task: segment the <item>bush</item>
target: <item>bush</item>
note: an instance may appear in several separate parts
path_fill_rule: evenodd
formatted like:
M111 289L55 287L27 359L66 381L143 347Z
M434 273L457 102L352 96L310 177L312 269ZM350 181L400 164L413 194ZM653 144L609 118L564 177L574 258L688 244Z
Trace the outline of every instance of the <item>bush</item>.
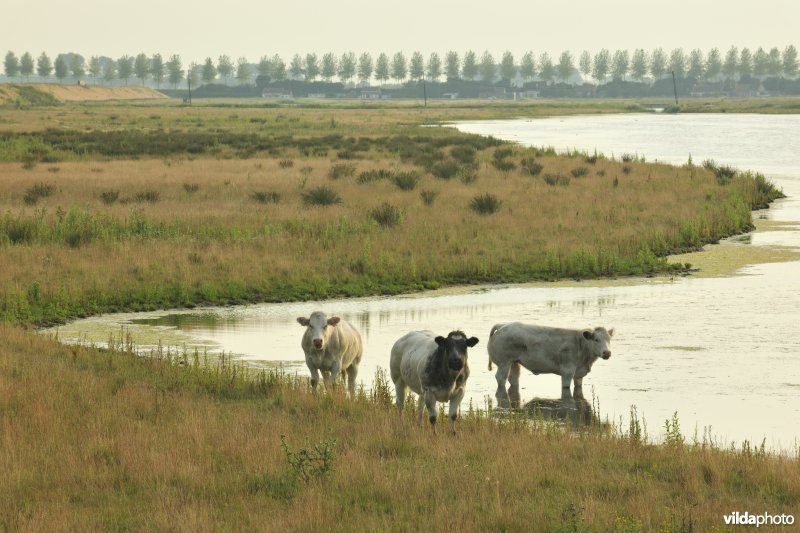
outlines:
M284 159L279 161L279 166L282 168L292 168L294 165L294 161L290 159Z
M532 176L537 176L543 170L543 165L536 162L534 158L523 158L520 163L523 173L526 173Z
M506 172L516 169L516 164L508 159L513 156L514 152L512 148L506 147L501 147L494 151L492 163L496 169Z
M302 194L303 202L308 205L328 206L341 203L342 201L340 197L336 192L329 188L324 186L321 186L308 191Z
M420 180L420 178L416 172L411 171L409 172L397 172L392 178L392 182L400 189L404 191L411 191L416 187Z
M160 200L160 192L153 190L148 190L136 194L133 198L137 202L144 202L155 203Z
M547 174L543 176L544 181L549 185L552 186L558 185L565 186L569 185L570 181L570 177L558 174Z
M426 189L420 192L420 196L424 204L428 206L432 205L439 193L436 191Z
M589 171L590 170L586 167L579 167L572 169L570 173L573 177L578 178L588 175Z
M737 170L731 166L725 165L718 166L713 159L703 161L703 167L713 172L719 185L728 185L737 173Z
M400 210L388 203L381 204L381 206L370 211L369 216L378 223L381 227L393 227L400 223L401 219L401 215Z
M118 200L119 196L119 191L105 191L100 194L101 201L106 204L110 205L114 203Z
M256 191L251 194L251 199L259 203L265 204L270 203L279 203L281 196L278 192L274 192Z
M335 163L329 170L328 175L330 179L335 180L346 177L354 176L356 169L355 164L347 163Z
M384 169L378 169L380 170L363 171L359 176L357 181L361 184L365 184L377 181L384 179L388 179L392 177L392 172Z
M35 205L39 199L51 196L55 191L55 186L50 184L40 183L26 190L24 197L24 202L28 205Z
M467 165L474 165L477 153L477 149L473 146L467 145L460 145L452 148L451 151L451 156L462 164Z
M476 212L482 215L492 214L498 211L502 203L498 198L491 194L488 193L474 197L469 206Z
M199 184L185 183L184 182L183 187L186 193L191 194L196 193L199 189Z
M430 171L434 176L440 179L449 180L456 176L460 170L461 166L455 160L447 160L445 161L439 162L432 165Z

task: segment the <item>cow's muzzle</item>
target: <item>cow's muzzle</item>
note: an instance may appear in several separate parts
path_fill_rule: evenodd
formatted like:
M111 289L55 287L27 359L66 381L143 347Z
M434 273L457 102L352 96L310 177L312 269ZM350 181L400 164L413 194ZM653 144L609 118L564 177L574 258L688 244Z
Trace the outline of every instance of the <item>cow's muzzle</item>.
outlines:
M611 356L611 352L609 351L605 351L602 353L602 357L604 360L608 360Z
M322 339L315 339L311 342L313 342L313 346L318 350L322 349L323 343Z
M448 362L448 367L452 370L456 371L460 371L464 366L464 362L460 359L449 359Z

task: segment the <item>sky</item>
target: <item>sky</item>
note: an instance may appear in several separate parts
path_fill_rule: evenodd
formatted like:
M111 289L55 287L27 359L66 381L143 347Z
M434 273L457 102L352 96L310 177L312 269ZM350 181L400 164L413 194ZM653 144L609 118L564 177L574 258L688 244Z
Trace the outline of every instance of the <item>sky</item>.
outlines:
M44 51L51 57L72 51L85 57L147 54L180 55L184 64L226 54L235 60L241 56L254 63L262 56L278 54L287 61L294 55L353 52L370 54L421 51L426 58L433 51L443 56L448 50L492 53L498 61L505 51L511 51L518 60L526 51L547 52L554 58L567 49L577 57L584 49L594 53L599 50L673 48L708 50L716 46L723 52L732 46L783 50L790 43L800 48L800 0L675 0L657 3L646 0L510 0L408 0L391 3L359 0L228 0L212 2L205 0L140 0L125 2L114 0L4 0L0 38L0 54L12 50L18 56L29 51L35 58Z

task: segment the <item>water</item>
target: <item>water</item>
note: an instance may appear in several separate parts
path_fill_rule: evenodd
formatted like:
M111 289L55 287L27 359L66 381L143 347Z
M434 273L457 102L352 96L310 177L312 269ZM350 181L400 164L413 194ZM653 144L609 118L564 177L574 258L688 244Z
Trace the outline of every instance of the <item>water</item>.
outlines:
M429 329L442 334L458 328L482 340L470 353L471 375L463 408L470 401L482 408L497 388L494 376L487 368L486 340L492 324L515 320L546 325L580 328L598 326L617 328L609 361L598 361L583 383L586 396L593 394L601 416L626 425L632 404L646 420L651 437L661 437L665 420L677 412L684 435L710 430L720 444L765 441L771 450L794 450L800 439L800 341L797 336L800 310L800 261L748 265L733 276L648 279L622 281L474 287L397 297L283 304L270 304L200 310L108 315L77 321L59 329L61 340L102 344L112 332L129 331L140 344L163 344L232 352L254 366L281 367L307 376L299 343L302 331L295 318L319 310L344 317L360 329L365 341L365 354L358 379L369 387L378 366L387 369L392 342L411 329ZM770 231L757 232L728 246L753 247L800 247L800 116L746 115L657 115L592 116L458 124L459 129L533 145L601 152L609 156L632 152L652 160L683 164L691 155L697 165L705 159L763 172L791 197L756 215L771 220ZM520 389L524 401L536 398L545 404L560 397L560 378L552 375L534 376L523 369Z

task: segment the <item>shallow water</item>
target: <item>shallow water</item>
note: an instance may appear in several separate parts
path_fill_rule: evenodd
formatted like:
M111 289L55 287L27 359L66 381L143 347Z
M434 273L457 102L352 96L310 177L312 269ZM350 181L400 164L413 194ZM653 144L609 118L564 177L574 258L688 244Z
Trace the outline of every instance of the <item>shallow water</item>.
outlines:
M796 334L800 305L800 264L786 250L800 247L800 116L748 115L628 115L579 117L458 124L459 129L486 134L531 145L612 153L634 153L665 162L685 163L690 152L696 164L706 159L763 172L791 197L756 215L764 220L749 238L737 238L721 246L728 250L775 251L782 262L752 264L738 270L735 276L640 279L615 282L561 283L460 288L399 297L247 306L198 310L106 315L77 321L58 329L60 340L101 344L123 328L141 345L165 344L231 352L254 365L283 367L307 375L299 340L303 330L294 319L318 309L348 319L362 331L366 349L358 380L369 386L378 367L387 368L390 348L395 340L411 329L430 329L443 334L457 328L482 340L469 354L471 373L466 400L481 408L494 394L496 383L487 366L486 342L491 325L499 322L518 321L565 327L607 326L617 328L609 361L598 361L583 383L586 395L594 394L601 416L626 425L631 404L647 421L650 435L659 438L665 421L677 411L684 434L702 436L706 427L722 443L763 440L772 449L792 449L800 440L800 343ZM523 370L521 389L523 400L560 397L560 378L552 375L535 376ZM741 253L741 257L763 260L771 253Z

